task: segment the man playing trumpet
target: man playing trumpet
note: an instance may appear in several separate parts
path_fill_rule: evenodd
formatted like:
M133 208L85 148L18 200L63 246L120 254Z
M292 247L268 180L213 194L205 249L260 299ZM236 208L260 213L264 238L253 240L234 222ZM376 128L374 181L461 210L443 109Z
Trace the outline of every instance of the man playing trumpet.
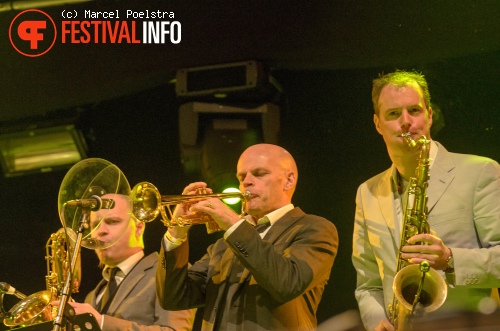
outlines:
M291 201L297 183L298 173L294 159L286 150L276 145L258 144L250 147L243 152L237 164L237 174L241 191L249 191L251 196L246 203L246 212L250 217L242 218L218 199L212 198L178 206L174 212L174 217L199 212L207 214L225 231L224 237L208 248L206 254L193 265L189 265L188 228L176 226L169 228L162 243L156 279L157 293L162 307L171 310L186 309L205 306L201 330L314 330L317 324L316 311L329 276L337 252L338 242L337 230L333 224L324 218L304 213L300 208L294 207ZM195 194L197 189L206 187L205 183L198 182L187 185L182 194Z

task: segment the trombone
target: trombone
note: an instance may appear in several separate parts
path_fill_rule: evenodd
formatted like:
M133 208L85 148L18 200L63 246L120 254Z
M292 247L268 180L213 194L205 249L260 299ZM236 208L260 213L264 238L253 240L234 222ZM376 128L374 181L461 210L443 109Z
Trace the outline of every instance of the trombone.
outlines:
M251 193L247 191L243 192L207 194L204 189L199 189L196 195L160 195L159 191L152 183L146 182L140 182L134 186L131 192L131 198L133 206L133 214L139 221L146 222L150 222L157 218L161 213L163 224L168 227L181 226L181 227L205 223L208 234L222 230L214 220L208 214L202 213L197 213L190 215L183 215L174 218L171 206L189 202L212 198L224 199L235 198L239 198L242 200L240 217L245 216L246 202L251 196Z

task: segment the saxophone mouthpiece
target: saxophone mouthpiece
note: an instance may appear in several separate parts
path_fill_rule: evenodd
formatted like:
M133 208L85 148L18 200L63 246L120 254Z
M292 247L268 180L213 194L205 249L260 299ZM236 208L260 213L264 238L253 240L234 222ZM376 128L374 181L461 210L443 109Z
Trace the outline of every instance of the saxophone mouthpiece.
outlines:
M418 144L412 137L412 136L411 132L407 132L399 135L398 137L402 137L403 139L411 149L417 149L419 148Z

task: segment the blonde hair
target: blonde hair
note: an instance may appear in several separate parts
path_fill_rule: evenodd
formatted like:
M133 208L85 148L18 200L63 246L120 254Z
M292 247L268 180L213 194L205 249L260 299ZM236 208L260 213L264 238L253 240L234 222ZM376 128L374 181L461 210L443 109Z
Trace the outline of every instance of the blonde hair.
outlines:
M381 92L384 87L388 85L393 85L399 87L412 85L417 84L422 90L426 107L430 107L431 103L430 102L431 97L429 91L427 82L423 74L415 71L396 71L394 72L379 76L380 77L373 80L372 95L372 100L375 113L377 116L379 112L378 103Z

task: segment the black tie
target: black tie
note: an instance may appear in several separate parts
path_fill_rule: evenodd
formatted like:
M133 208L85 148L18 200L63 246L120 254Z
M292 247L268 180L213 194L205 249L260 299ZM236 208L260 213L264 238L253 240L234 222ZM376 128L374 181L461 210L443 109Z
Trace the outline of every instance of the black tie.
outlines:
M110 275L109 276L109 280L104 293L101 299L101 303L100 308L101 306L101 312L103 311L109 300L113 295L116 290L117 286L116 277L115 279L116 273L120 270L117 266L113 268L109 268Z
M263 218L258 220L258 224L255 227L255 228L258 233L262 233L263 232L271 225L269 220L267 217L263 217Z

